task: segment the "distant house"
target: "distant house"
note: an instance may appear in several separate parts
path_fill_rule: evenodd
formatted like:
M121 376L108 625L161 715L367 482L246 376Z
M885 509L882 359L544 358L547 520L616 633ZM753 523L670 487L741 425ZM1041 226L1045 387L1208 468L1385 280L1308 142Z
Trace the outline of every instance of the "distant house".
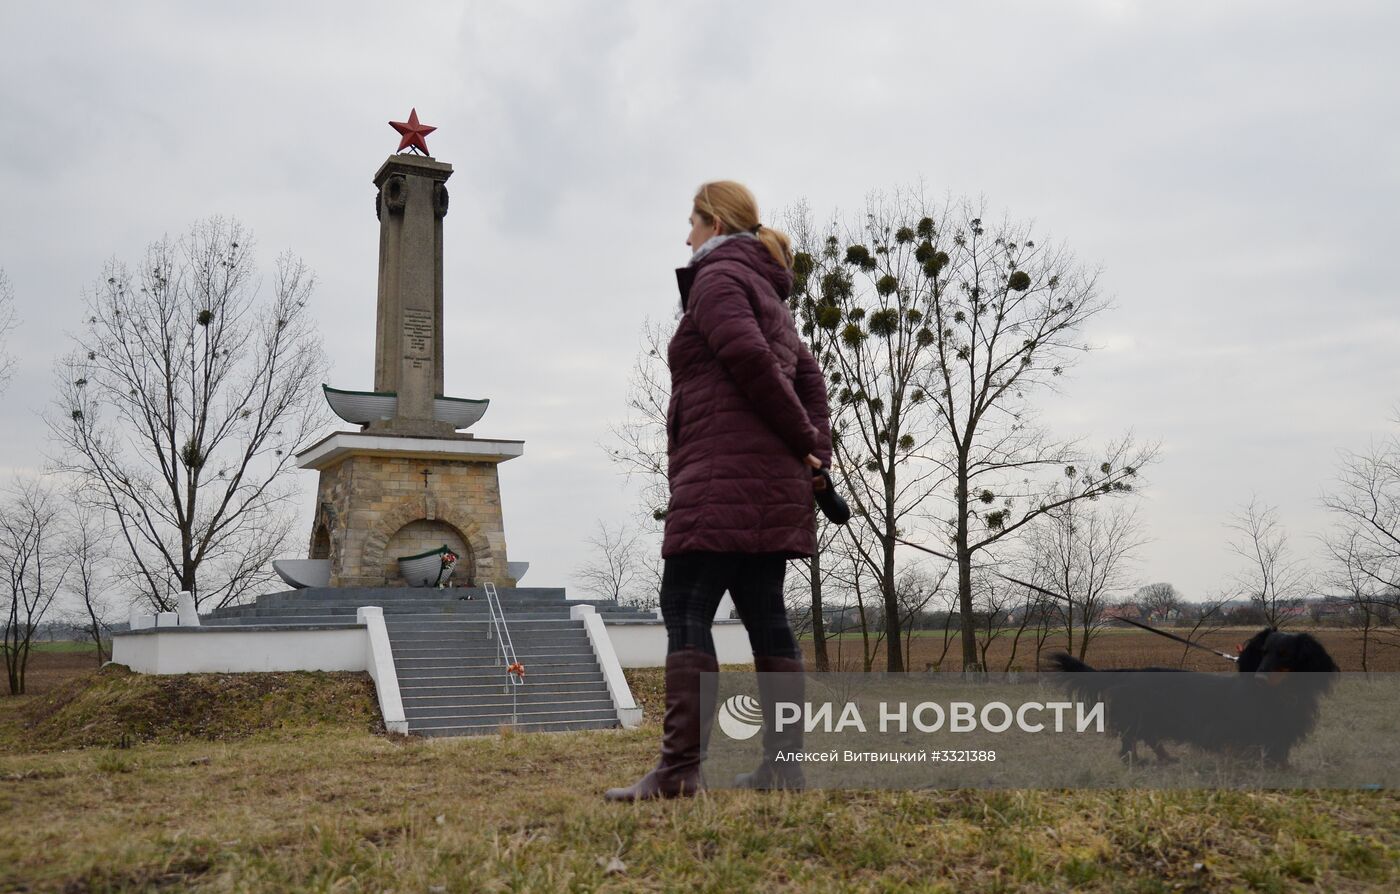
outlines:
M1107 606L1103 613L1103 618L1107 621L1120 621L1124 620L1139 621L1143 620L1143 613L1141 608L1138 604L1129 602Z
M1321 622L1326 621L1345 621L1349 619L1352 613L1352 606L1348 603L1336 600L1319 600L1311 605L1309 610L1314 620Z

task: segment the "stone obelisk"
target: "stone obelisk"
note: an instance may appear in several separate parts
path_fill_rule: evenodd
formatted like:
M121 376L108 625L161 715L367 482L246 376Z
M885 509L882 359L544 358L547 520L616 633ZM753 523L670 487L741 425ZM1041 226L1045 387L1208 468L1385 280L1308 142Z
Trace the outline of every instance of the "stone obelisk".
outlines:
M434 398L443 394L443 220L447 212L448 194L445 183L453 171L449 164L410 155L394 155L384 162L373 179L378 191L376 209L380 224L378 301L374 388L378 392L395 392L398 397L396 414L391 420L370 422L369 430L416 435L455 435L451 424L434 420Z
M320 472L308 563L326 570L330 587L403 586L397 560L445 547L460 557L452 578L457 585L513 586L525 563L507 563L497 464L524 454L523 441L480 438L461 431L477 421L489 402L444 396L444 353L443 222L447 211L450 165L429 157L422 137L434 129L419 124L415 111L406 122L390 122L405 137L399 146L423 153L390 155L374 176L379 234L379 264L373 392L325 389L332 407L343 420L360 425L360 432L335 432L298 455L298 466Z

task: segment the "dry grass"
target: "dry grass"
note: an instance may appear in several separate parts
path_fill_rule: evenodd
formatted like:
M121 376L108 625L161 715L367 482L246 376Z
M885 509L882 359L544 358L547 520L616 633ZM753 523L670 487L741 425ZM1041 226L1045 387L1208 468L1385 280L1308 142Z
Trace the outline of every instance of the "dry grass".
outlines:
M452 740L383 737L352 726L271 729L247 741L156 740L133 748L0 752L0 890L57 891L181 890L208 891L956 891L1389 890L1400 880L1400 801L1393 793L1111 792L1060 791L814 792L798 795L720 791L683 803L609 805L600 800L602 788L634 779L655 761L660 671L628 672L650 718L640 731L518 735ZM0 705L0 728L12 726L37 696Z
M349 727L369 732L382 729L373 684L366 674L333 673L204 674L181 676L151 676L132 673L121 666L109 665L98 672L85 672L29 698L14 710L14 721L0 735L0 745L31 751L113 746L119 743L238 740L286 730L303 733L323 727Z

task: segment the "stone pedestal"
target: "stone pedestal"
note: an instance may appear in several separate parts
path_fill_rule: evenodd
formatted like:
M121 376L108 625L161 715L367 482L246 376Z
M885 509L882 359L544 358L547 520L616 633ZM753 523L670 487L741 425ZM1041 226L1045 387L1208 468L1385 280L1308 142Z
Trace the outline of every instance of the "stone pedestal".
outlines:
M451 580L457 586L479 586L489 581L502 588L516 585L508 572L497 464L523 454L523 441L422 438L337 432L298 456L298 466L320 471L310 558L331 560L331 587L402 586L396 560L447 545L461 558Z

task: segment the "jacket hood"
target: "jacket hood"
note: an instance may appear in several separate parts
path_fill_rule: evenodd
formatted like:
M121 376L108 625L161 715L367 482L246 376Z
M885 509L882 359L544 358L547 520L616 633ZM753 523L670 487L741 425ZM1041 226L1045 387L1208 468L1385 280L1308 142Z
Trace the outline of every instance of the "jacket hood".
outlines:
M791 291L793 280L791 271L778 263L760 240L754 237L729 239L708 253L693 265L677 269L676 273L680 292L682 310L686 309L690 288L698 272L708 265L721 261L739 262L750 268L769 282L781 300L786 301Z

